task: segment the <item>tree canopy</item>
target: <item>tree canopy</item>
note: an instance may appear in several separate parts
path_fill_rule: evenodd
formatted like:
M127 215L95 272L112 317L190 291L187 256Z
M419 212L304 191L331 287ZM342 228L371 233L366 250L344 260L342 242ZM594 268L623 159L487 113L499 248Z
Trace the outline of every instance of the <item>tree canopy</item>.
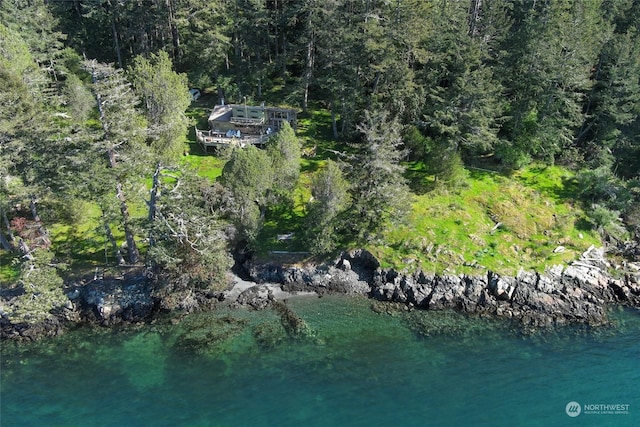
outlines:
M638 5L637 1L576 0L526 1L491 0L442 1L438 0L369 1L274 1L259 0L196 2L189 0L168 0L147 8L134 2L33 2L31 8L51 14L46 28L23 32L38 63L57 61L58 54L48 54L42 43L59 46L64 40L70 47L100 61L140 67L144 61L171 61L197 85L211 85L225 93L227 100L260 99L268 91L283 83L287 100L306 110L310 102L320 102L332 112L334 137L348 140L357 135L365 110L386 109L404 125L414 125L441 146L450 144L467 163L478 157L491 155L505 167L514 169L532 161L559 162L605 161L637 166L637 87ZM16 13L17 1L4 2L4 14L21 29L30 18Z

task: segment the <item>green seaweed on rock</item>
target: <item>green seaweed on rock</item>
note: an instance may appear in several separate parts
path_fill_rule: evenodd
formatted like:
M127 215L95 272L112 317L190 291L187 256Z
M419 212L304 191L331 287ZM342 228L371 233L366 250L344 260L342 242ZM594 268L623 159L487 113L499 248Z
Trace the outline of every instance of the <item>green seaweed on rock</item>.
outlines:
M226 315L218 317L209 313L198 313L186 317L181 323L181 332L177 337L173 348L202 355L210 354L225 353L225 348L224 343L231 340L244 331L249 322L248 320Z
M285 340L286 336L284 330L280 325L269 322L263 322L253 327L253 335L256 342L259 347L265 349L272 349L280 345Z
M428 310L413 310L404 314L403 319L408 328L420 337L428 338L435 337L450 337L455 338L457 342L473 344L481 336L492 334L500 335L513 333L508 322L502 320L482 318L478 316L473 316L451 310L436 311Z
M298 315L289 307L285 303L278 301L274 301L272 304L273 309L280 315L282 325L284 328L288 336L294 338L311 338L315 337L315 333L309 326L303 318Z

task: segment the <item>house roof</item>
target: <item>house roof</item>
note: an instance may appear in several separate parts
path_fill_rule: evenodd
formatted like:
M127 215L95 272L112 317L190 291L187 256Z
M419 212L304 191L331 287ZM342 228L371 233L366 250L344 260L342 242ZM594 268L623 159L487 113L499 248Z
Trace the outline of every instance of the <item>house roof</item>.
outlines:
M232 114L232 105L216 105L212 111L209 117L209 122L214 121L230 121Z

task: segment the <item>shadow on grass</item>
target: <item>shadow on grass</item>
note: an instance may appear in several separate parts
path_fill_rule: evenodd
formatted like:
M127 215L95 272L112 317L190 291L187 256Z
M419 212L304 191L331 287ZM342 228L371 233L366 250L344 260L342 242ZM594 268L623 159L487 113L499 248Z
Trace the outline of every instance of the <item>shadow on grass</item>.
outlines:
M424 165L422 162L415 161L406 163L405 164L404 178L407 180L409 187L414 194L419 195L423 195L432 191L436 188L436 184L431 175L428 174Z
M297 128L297 133L299 137L306 141L331 141L333 138L331 127L331 117L329 111L322 109L316 109L306 113L302 113L298 115Z
M498 171L473 167L465 167L468 173L470 178L476 180L482 180L486 178L494 178L499 176L504 178L509 176L507 175L509 174Z
M209 156L215 154L214 150L205 151L201 145L195 142L195 130L191 128L189 136L190 139L188 143L188 149L184 151L192 156ZM193 133L193 140L190 138Z
M283 205L272 208L267 212L264 225L260 232L255 245L258 252L265 254L270 251L288 251L295 252L307 250L302 241L305 227L305 218L292 212L293 208ZM277 238L280 236L284 237L281 239Z
M581 217L575 221L574 226L576 230L584 232L590 232L594 230L594 226L593 225L587 218Z
M302 159L301 163L300 168L301 173L313 173L320 169L321 166L324 162L316 157L315 157L311 159Z
M105 240L103 236L80 234L70 230L70 231L61 233L56 237L53 248L55 250L56 256L61 258L64 262L68 262L73 269L79 266L96 265L103 265L107 259L105 256ZM113 254L109 253L106 255L110 256Z

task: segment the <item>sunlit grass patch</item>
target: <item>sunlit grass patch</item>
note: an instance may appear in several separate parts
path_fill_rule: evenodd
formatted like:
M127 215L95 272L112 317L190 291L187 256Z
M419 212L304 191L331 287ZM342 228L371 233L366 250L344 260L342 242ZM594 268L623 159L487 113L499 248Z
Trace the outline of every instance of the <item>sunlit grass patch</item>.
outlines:
M549 176L544 176L545 170L537 169L533 172L527 169L521 172L526 179L507 177L491 172L471 171L467 186L451 191L438 188L415 196L410 216L405 223L388 229L381 243L373 246L372 251L386 260L388 266L411 269L416 267L435 272L479 273L488 270L513 274L521 267L542 270L545 266L561 263L575 258L592 244L599 245L599 237L595 231L582 227L584 213L572 204L572 193L564 184L572 178L560 168L548 169Z
M49 228L53 249L59 259L68 263L75 268L89 267L95 265L104 265L106 260L113 257L110 252L105 253L106 239L99 207L95 203L83 202L76 208L82 210L83 214L73 224L57 223L51 224ZM114 226L112 230L116 239L124 240L124 235Z
M206 178L213 181L222 175L222 171L226 162L227 161L217 156L209 155L190 155L183 157L182 162L195 170L195 171L198 176Z
M0 284L5 285L9 285L15 283L19 276L20 271L18 266L19 258L17 255L4 250L0 250Z
M577 197L577 183L573 172L563 167L552 165L548 166L540 165L534 165L517 171L513 174L513 178L524 185L554 200L564 200Z
M51 223L48 227L52 244L51 248L54 252L58 261L69 265L71 274L81 273L89 268L112 266L117 262L111 242L107 239L100 207L96 203L82 201L74 208L80 212L73 221ZM143 255L147 248L146 235L139 228L140 223L146 220L148 213L148 208L144 200L131 198L128 204L131 223L136 233L135 238L138 249ZM116 223L112 223L110 228L117 245L121 247L125 241L124 230Z

